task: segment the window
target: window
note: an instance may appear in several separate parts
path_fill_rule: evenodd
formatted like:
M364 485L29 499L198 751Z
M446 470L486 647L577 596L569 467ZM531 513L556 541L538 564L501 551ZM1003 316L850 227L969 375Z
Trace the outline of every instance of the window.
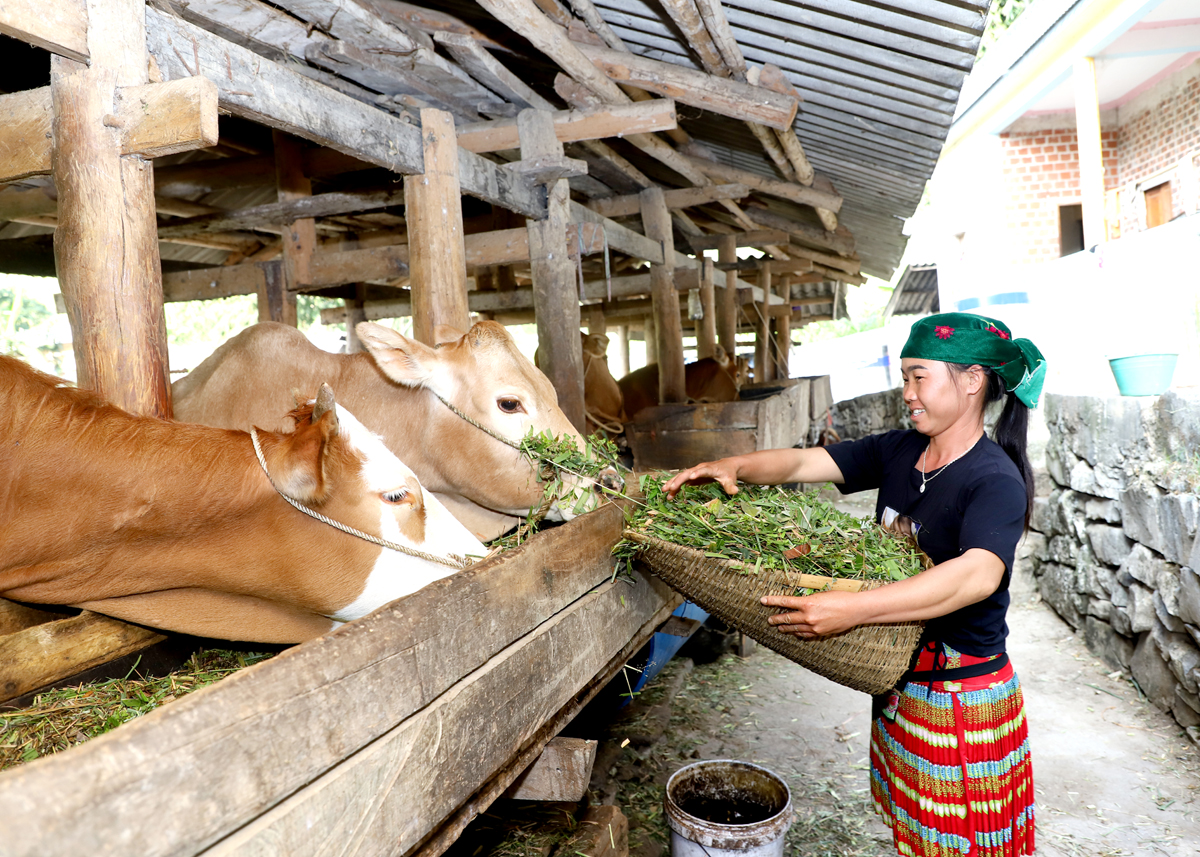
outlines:
M1170 182L1165 182L1144 191L1144 199L1146 211L1146 228L1153 228L1168 222L1172 219L1173 208Z
M1063 205L1059 207L1060 247L1060 256L1065 256L1084 250L1084 240L1081 203L1071 205Z

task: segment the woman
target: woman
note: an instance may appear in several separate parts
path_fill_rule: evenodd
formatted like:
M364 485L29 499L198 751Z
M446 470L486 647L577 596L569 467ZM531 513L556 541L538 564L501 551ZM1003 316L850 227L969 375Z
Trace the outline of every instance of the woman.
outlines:
M996 857L1034 853L1034 795L1022 693L1005 651L1008 588L1016 546L1028 524L1033 494L1033 473L1025 451L1029 408L1035 408L1045 375L1045 360L1031 341L1013 339L1004 323L972 314L947 312L917 321L900 356L904 398L915 430L894 431L824 448L766 450L701 464L678 474L663 486L671 497L685 484L717 480L729 494L737 493L737 481L757 484L834 482L843 493L878 488L877 517L886 526L910 532L936 565L913 578L861 593L826 592L804 597L768 596L762 603L785 609L768 620L781 631L806 638L839 633L860 624L923 620L927 623L915 666L891 693L874 699L871 749L872 793L876 809L891 829L898 854ZM984 432L985 406L1005 400L992 441Z

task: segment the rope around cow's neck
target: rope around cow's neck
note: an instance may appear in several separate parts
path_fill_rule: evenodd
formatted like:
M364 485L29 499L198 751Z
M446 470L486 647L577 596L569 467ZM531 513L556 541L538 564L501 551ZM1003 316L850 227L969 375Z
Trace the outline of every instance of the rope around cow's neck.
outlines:
M463 557L451 553L448 558L416 550L364 532L329 518L305 506L284 493L275 482L270 473L259 443L256 429L251 427L250 434L257 459L271 485L280 496L296 509L311 517L343 532L391 550L460 570L469 567L472 563Z

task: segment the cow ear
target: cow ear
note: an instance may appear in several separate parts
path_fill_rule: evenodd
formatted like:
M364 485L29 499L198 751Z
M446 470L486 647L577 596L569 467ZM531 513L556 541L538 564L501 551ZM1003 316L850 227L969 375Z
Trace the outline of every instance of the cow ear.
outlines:
M462 331L451 325L440 324L434 326L433 336L435 345L440 345L460 341L465 335Z
M357 335L384 374L392 380L406 386L418 387L430 381L439 358L435 349L417 340L404 336L389 328L370 322L361 322L356 327Z
M719 364L723 366L727 365L729 361L727 351L719 342L714 345L713 357Z
M280 440L265 456L272 479L279 491L298 502L310 504L320 504L328 498L330 482L328 475L329 459L328 450L330 442L337 432L336 415L331 419L328 411L324 418L300 426L293 433L278 436Z

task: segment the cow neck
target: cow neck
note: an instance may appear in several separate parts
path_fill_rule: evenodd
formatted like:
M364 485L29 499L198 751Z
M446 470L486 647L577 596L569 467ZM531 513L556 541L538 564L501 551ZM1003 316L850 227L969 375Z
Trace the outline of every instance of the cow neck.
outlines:
M343 532L390 550L460 570L472 564L465 558L452 554L448 558L416 550L364 532L327 517L300 503L279 489L270 473L259 443L256 429L251 427L250 436L258 462L271 485L279 496L299 511L317 520Z

